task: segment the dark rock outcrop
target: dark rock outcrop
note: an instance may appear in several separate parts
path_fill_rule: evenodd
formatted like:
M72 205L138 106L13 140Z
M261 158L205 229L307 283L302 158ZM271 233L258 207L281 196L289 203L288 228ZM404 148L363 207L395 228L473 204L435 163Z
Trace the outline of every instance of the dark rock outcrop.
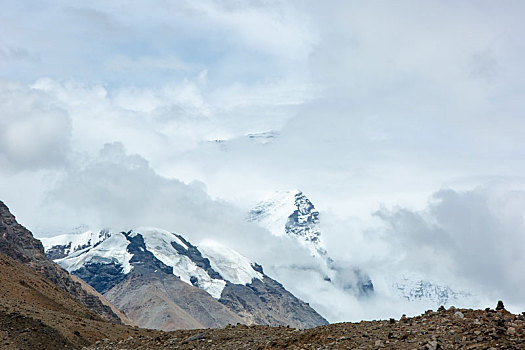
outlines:
M122 281L127 277L122 272L123 268L120 264L113 262L108 264L98 263L87 264L75 271L75 275L85 281L100 293L104 293L115 285Z

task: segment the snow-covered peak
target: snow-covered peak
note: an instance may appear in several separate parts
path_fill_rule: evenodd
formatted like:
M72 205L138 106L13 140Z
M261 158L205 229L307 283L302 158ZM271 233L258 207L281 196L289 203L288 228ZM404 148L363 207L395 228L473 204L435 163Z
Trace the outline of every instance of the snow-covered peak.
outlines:
M122 233L110 234L108 233L107 237L98 244L74 251L74 252L64 258L55 260L57 263L70 272L77 270L87 265L96 263L103 264L117 263L122 266L122 271L125 275L130 272L132 268L130 261L133 255L128 252L127 249L129 242Z
M302 244L308 248L314 256L322 256L326 254L321 238L321 233L319 225L319 213L311 201L299 190L291 190L293 191L276 192L273 197L260 203L250 211L248 220L254 222L267 229L273 234L277 236L288 235L297 239Z
M76 233L64 234L52 237L42 237L40 239L46 251L54 247L62 247L63 254L68 255L78 250L93 246L109 237L112 234L107 230L93 231L89 230L82 233Z
M170 246L171 242L175 242L179 245L183 247L187 250L188 246L175 234L166 230L158 228L152 227L140 227L131 231L130 237L134 237L138 232L143 236L145 241L149 241L151 246L152 245L158 244L163 245L169 244Z
M422 304L429 308L436 308L442 305L446 307L453 305L466 305L470 306L476 303L477 297L471 293L458 286L452 285L446 282L428 278L428 277L412 271L407 271L391 275L385 278L394 295L407 301Z
M261 226L269 230L274 236L281 236L286 234L285 227L289 217L297 208L295 201L296 201L296 196L303 194L300 190L293 190L289 191L277 191L269 198L261 202L250 211L248 220L258 223Z
M198 247L204 257L208 258L213 269L219 273L225 279L235 284L243 284L243 285L251 283L253 279L263 280L263 275L252 267L252 263L250 260L239 253L217 242L211 240L207 240L200 243Z
M187 241L183 237L169 231L152 227L139 227L128 232L88 231L83 233L62 235L43 239L46 254L63 267L70 272L84 273L89 274L91 270L96 269L93 265L111 265L116 274L127 274L133 270L134 264L147 265L156 271L160 268L167 273L172 273L183 281L206 291L216 299L220 299L223 290L228 282L235 284L249 284L254 279L262 279L263 275L252 268L251 263L248 259L237 252L220 244L208 242L203 244L204 253Z
M139 228L132 231L129 237L134 237L138 234L142 235L147 250L153 254L156 258L166 265L173 268L173 274L188 284L194 284L206 291L215 298L219 299L226 283L224 280L213 278L203 268L199 266L186 255L180 254L171 242L174 242L188 250L188 246L179 238L174 234L165 230L148 227L146 228Z

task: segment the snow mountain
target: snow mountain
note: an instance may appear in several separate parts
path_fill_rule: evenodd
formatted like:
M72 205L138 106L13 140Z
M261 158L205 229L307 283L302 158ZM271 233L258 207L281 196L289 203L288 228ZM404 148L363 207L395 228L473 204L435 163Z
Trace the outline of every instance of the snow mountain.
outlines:
M309 249L314 256L326 256L326 251L322 242L319 224L319 213L315 208L311 201L299 190L278 192L269 200L260 203L250 211L248 220L254 222L267 229L275 236L280 236L286 234L298 239L298 241Z
M368 275L356 267L348 268L339 266L329 255L323 242L320 224L320 214L308 197L300 190L287 191L276 192L270 199L260 202L248 213L248 221L253 222L266 229L276 236L286 235L291 237L308 250L316 262L318 271L326 282L343 289L361 298L373 294L374 290L373 284ZM344 280L340 277L344 274L346 276Z
M228 324L242 323L249 324L286 325L303 328L327 324L326 320L308 305L291 294L281 284L264 274L262 267L232 249L210 240L194 246L182 236L162 229L147 227L143 227L124 232L112 232L108 230L89 231L79 234L68 234L42 239L47 255L68 271L80 277L122 310L135 322L141 326L166 330L190 328L222 327Z
M340 265L330 257L324 245L320 221L321 215L307 196L299 190L277 192L270 198L257 204L248 214L248 220L265 228L276 236L286 235L295 239L300 244L308 249L317 262L317 270L322 274L325 281L346 292L352 293L358 297L369 296L374 293L374 286L368 275L357 267L344 271ZM380 291L403 301L420 305L425 309L436 308L442 305L446 306L457 305L473 305L473 295L463 290L454 288L443 282L436 281L428 277L408 271L389 273L385 276L375 276L378 282L384 279L386 283L379 283L382 287L386 286L386 290ZM287 286L293 285L294 281L282 274L276 276ZM304 297L308 301L315 296ZM289 274L292 278L295 274Z
M391 287L394 295L406 301L413 303L422 303L426 309L433 308L437 308L440 306L450 307L448 306L472 306L478 303L476 296L471 293L458 288L454 288L446 283L434 280L413 272L405 272L395 279L391 279L389 284Z

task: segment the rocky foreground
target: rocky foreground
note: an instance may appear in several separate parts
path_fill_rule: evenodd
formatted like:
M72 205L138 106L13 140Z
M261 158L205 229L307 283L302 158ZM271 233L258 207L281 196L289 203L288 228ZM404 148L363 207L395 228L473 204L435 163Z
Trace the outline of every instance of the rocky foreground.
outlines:
M156 335L139 335L118 341L102 340L84 349L260 349L525 349L525 340L524 315L515 315L503 309L497 310L471 310L451 308L447 310L441 308L437 311L429 311L419 316L411 318L403 317L399 320L373 321L364 321L357 323L342 323L303 330L284 327L250 326L239 325L218 329L167 332Z

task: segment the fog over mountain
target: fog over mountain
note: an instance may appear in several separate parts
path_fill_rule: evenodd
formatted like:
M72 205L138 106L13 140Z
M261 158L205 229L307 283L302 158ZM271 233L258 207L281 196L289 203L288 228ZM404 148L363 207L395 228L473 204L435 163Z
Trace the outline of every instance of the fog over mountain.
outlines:
M248 212L276 191L302 190L318 209L324 247L338 267L359 267L374 283L375 295L366 301L321 283L313 285L321 314L331 321L398 316L406 312L419 313L425 305L399 306L399 297L389 289L388 275L413 283L432 282L437 291L451 290L475 294L467 306L485 307L502 298L510 311L524 310L525 268L525 119L523 22L525 3L518 1L467 1L457 2L259 1L255 2L217 1L136 2L132 7L125 1L74 3L58 0L41 3L0 1L0 198L37 237L105 228L117 231L143 226L159 227L183 235L197 245L207 239L215 240L262 264L270 278L281 266L315 266L309 250L289 237L272 235L268 229L247 220ZM299 287L291 292L301 297Z

